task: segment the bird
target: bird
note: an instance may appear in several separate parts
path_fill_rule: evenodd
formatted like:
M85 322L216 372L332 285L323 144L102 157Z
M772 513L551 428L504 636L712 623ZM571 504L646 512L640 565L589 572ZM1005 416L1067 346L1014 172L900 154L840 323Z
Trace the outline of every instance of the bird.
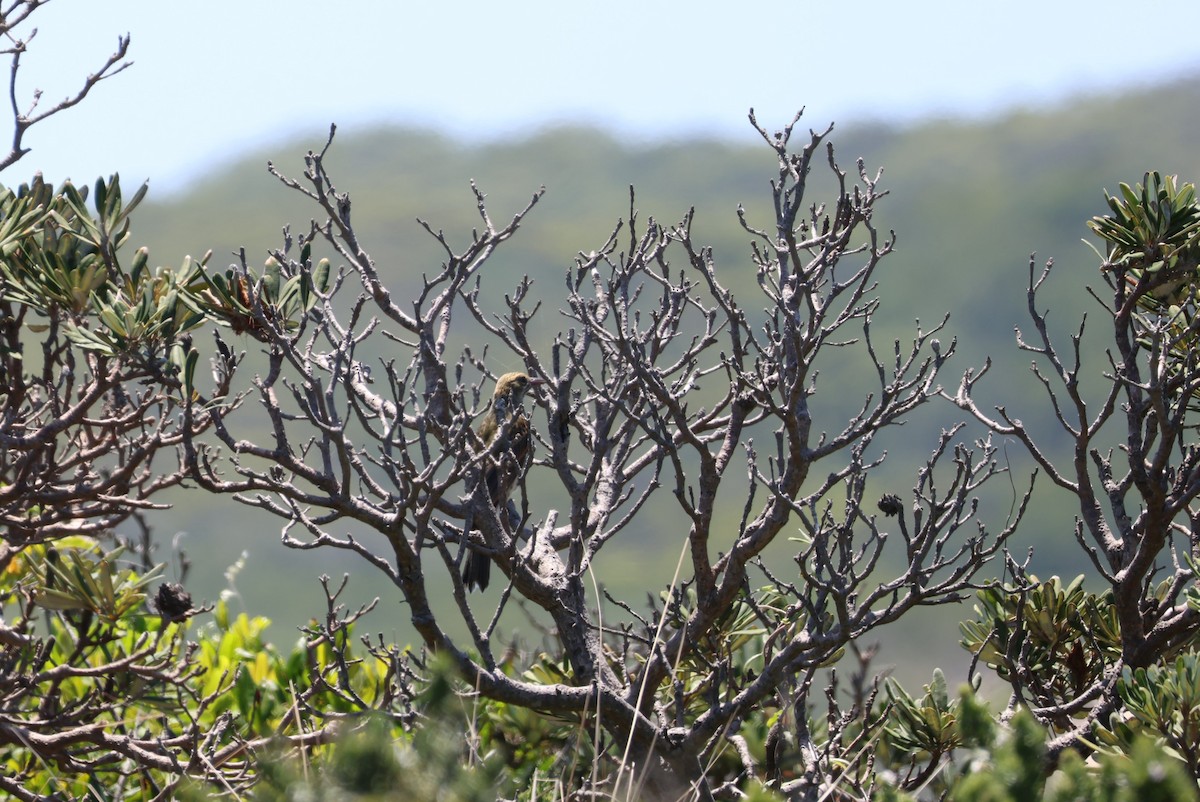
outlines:
M528 390L543 383L541 379L535 379L522 372L510 372L498 377L492 400L477 430L477 435L484 444L490 448L495 438L503 433L507 441L499 451L493 464L488 467L484 477L490 501L499 510L504 510L513 487L527 468L531 450L529 423L522 407L523 398ZM491 561L488 555L472 551L467 556L461 579L469 592L473 589L485 590L489 582Z

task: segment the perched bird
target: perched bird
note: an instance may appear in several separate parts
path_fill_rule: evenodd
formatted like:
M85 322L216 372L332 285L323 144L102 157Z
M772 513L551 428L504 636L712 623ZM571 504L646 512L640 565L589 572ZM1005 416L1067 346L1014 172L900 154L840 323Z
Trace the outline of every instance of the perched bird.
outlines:
M522 407L523 398L528 389L544 383L521 372L513 372L499 376L491 403L477 430L477 434L484 444L490 447L497 436L503 431L507 441L500 449L494 463L487 470L484 477L491 502L504 514L511 491L527 468L531 452L529 423ZM467 556L462 577L468 591L476 587L483 591L489 583L491 559L488 555L472 551Z

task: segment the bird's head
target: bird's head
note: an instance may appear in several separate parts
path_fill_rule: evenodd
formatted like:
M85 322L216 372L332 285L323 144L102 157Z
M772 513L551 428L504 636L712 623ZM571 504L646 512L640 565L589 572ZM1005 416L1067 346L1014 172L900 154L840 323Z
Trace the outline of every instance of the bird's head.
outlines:
M494 397L494 402L501 402L510 409L514 408L522 403L525 394L530 388L542 384L543 380L530 378L527 374L520 372L511 372L500 376L497 382Z

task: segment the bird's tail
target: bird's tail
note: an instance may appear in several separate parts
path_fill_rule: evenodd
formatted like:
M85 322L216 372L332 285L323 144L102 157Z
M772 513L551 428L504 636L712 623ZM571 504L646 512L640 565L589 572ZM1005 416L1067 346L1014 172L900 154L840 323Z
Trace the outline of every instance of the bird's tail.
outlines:
M465 586L468 592L476 588L481 591L486 590L490 579L490 571L491 561L488 555L472 552L467 555L462 577Z

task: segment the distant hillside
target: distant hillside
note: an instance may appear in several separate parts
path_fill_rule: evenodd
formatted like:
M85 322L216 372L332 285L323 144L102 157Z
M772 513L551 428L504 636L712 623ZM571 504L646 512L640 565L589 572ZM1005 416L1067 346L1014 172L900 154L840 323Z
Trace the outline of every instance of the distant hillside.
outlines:
M1200 78L1112 98L1088 98L1052 111L1017 111L985 122L934 121L907 128L868 126L837 128L830 138L845 169L861 156L871 172L881 166L891 195L876 222L898 232L898 249L880 275L884 309L876 328L906 338L916 317L927 325L952 312L950 328L963 345L956 371L992 356L998 365L989 391L1029 419L1049 414L1028 377L1029 359L1013 349L1013 325L1024 325L1029 256L1055 257L1058 273L1043 298L1062 332L1076 327L1083 312L1095 308L1082 286L1099 281L1094 255L1083 243L1086 219L1105 210L1102 191L1154 169L1200 180ZM752 219L767 220L773 157L749 126L736 143L705 140L628 145L599 130L569 127L542 131L516 141L479 146L419 130L388 128L339 132L330 161L339 190L351 192L357 232L400 296L441 260L438 247L415 221L418 216L462 243L479 220L468 184L473 178L487 195L494 220L507 219L543 184L549 190L520 233L493 260L499 286L510 286L519 274L530 273L551 300L575 254L601 245L616 221L629 213L629 185L635 186L639 212L670 223L695 206L697 238L713 245L728 285L754 297L746 236L734 213L740 203ZM231 161L184 195L156 203L152 197L136 217L134 239L151 247L152 260L175 265L184 254L215 250L217 264L227 264L240 246L259 264L286 222L303 229L313 211L265 171L268 159L291 176L301 174L303 153L325 144L322 132ZM251 611L268 611L288 627L317 612L316 573L362 572L355 561L334 554L279 554L277 522L249 515L228 500L185 498L161 526L168 537L177 528L191 532L184 544L196 562L195 593L212 598L224 584L219 572L245 548L253 551L243 592ZM1071 511L1047 491L1026 526L1026 539L1040 542L1036 564L1042 574L1082 570L1069 534ZM926 420L905 437L917 451L888 457L896 481L911 482L910 465L929 448L929 431L947 419ZM678 544L627 544L634 584L647 552L673 564ZM405 619L389 598L386 615L400 627ZM823 130L828 120L806 119L803 124ZM845 380L853 387L853 366L845 366ZM1018 466L1022 455L1014 445L1009 454ZM279 581L266 573L279 566Z

